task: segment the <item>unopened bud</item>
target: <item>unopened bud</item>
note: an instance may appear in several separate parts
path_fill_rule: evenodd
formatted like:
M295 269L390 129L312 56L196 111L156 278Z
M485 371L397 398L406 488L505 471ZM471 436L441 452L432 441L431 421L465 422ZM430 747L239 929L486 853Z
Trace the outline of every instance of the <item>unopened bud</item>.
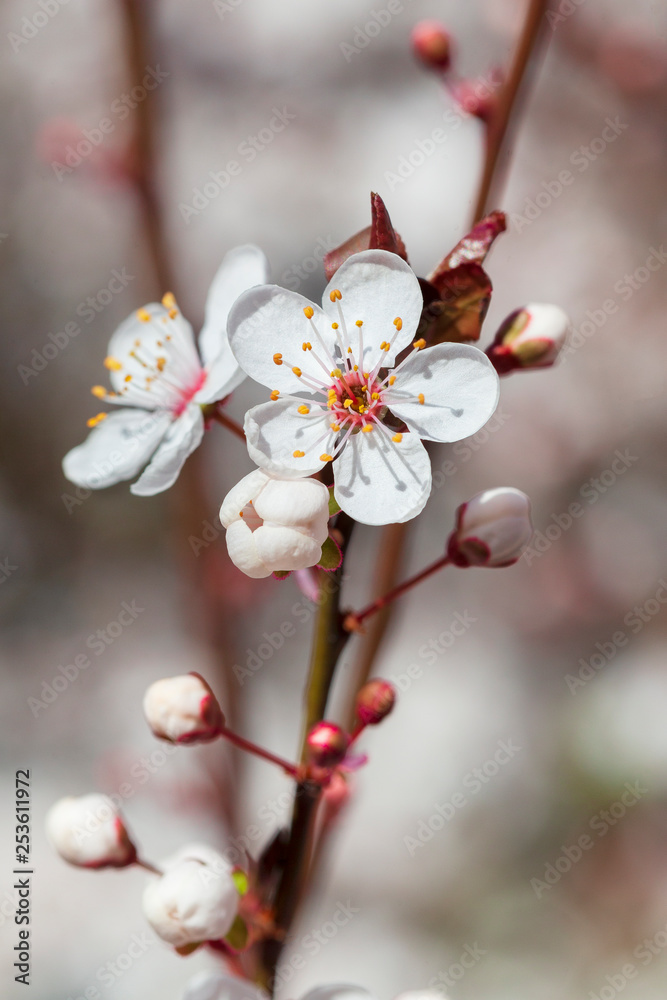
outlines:
M381 679L373 679L366 683L357 693L355 710L357 718L362 725L375 725L381 722L393 709L396 697L395 689L391 683Z
M518 560L532 536L533 530L530 513L530 500L521 490L507 487L488 490L480 493L458 508L456 528L448 540L448 556L455 565L462 567L476 566L491 567L501 567L511 565Z
M515 311L504 321L487 353L497 371L502 375L514 370L546 367L553 364L565 342L569 321L565 312L559 306L548 304L531 304Z
M440 22L433 20L425 20L418 23L413 29L411 35L411 42L414 55L429 69L444 73L450 68L452 49L451 36L444 26Z
M308 762L315 767L330 769L341 763L346 754L349 742L349 738L342 728L334 723L323 721L313 727L307 737L307 744Z
M144 915L160 937L177 948L183 948L210 940L218 940L226 935L234 922L238 909L239 896L229 863L221 856L210 850L206 858L185 857L176 861L159 877L147 886L142 899Z
M210 687L202 677L194 672L160 680L152 684L145 693L143 704L144 714L153 733L159 738L175 743L197 743L210 741L218 737L225 720L219 704Z
M130 838L120 815L110 798L101 794L95 793L79 797L69 797L61 799L52 806L46 817L47 835L55 848L64 860L73 865L90 868L123 867L133 864L137 856L137 851Z
M460 107L466 114L476 117L488 125L494 118L499 105L497 89L493 89L493 84L481 79L467 79L458 81L451 88L452 95Z

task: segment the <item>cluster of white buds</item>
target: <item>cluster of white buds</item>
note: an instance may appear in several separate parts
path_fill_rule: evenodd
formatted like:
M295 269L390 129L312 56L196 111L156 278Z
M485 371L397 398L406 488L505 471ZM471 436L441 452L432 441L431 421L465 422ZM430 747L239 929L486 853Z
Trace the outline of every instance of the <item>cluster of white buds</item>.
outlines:
M329 501L330 495L326 486L315 479L281 479L257 469L242 479L225 497L220 510L220 521L225 528L228 552L235 565L251 578L265 578L276 572L304 569L317 564L321 557L322 546L328 536Z
M533 535L530 500L522 491L508 486L480 492L458 508L456 527L448 541L447 552L450 561L460 567L478 566L487 567L502 567L511 565L518 560Z
M559 307L551 304L530 304L510 314L501 326L493 342L486 353L499 374L506 374L514 370L547 367L554 363L565 342L569 323L568 315Z
M233 878L231 865L221 855L209 848L196 845L182 849L176 856L164 863L164 873L150 883L144 891L142 902L144 914L158 936L179 950L189 951L205 941L222 939L229 931L238 913L239 894Z
M225 722L224 716L216 697L207 683L198 673L193 673L162 679L154 683L147 689L143 703L145 717L154 735L159 738L174 743L195 743L208 742L218 737Z
M79 797L67 797L59 800L50 809L46 818L47 833L53 845L63 859L75 866L92 868L125 867L134 863L137 858L136 847L132 842L122 819L111 799L102 794L93 793Z

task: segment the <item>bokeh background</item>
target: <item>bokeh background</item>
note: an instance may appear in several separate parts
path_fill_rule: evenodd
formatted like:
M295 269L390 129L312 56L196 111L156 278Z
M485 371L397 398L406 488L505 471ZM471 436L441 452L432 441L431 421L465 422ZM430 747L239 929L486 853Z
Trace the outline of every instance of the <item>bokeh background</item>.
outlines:
M449 471L411 532L405 572L422 567L444 543L457 505L481 489L510 484L530 493L538 533L528 556L510 570L444 572L397 606L376 669L401 688L394 716L364 741L371 761L359 775L315 894L296 927L290 951L306 960L280 993L296 999L310 986L333 981L358 982L382 1000L431 983L458 1000L662 999L667 983L667 679L665 667L667 399L665 210L667 5L663 0L565 0L554 3L548 50L525 108L501 202L511 223L488 260L495 291L483 338L488 341L507 312L529 301L557 301L573 318L571 349L556 369L505 378L498 419L464 446L434 453L434 468ZM205 953L183 960L152 938L138 960L124 960L132 936L146 931L139 904L144 872L90 874L66 867L46 844L42 818L59 796L130 786L123 811L146 856L158 860L192 839L224 848L242 834L262 843L289 812L289 783L220 746L163 754L142 721L141 694L156 678L195 669L209 678L239 729L287 756L295 754L310 627L296 583L249 582L231 566L215 518L223 494L251 467L242 444L218 426L171 492L153 499L133 498L125 485L83 498L62 478L60 457L85 435L108 338L120 320L158 293L143 214L122 163L135 111L81 164L61 176L52 164L131 87L122 6L109 0L5 1L0 12L2 120L0 216L1 361L0 596L4 634L2 645L0 860L0 965L8 996L23 995L13 980L12 791L16 767L33 772L33 1000L87 996L179 998L191 974L216 965ZM453 105L440 83L415 64L408 33L421 17L443 18L455 33L460 74L478 76L507 61L526 5L518 0L408 0L366 47L348 50L385 1L152 0L149 65L168 74L148 99L157 129L157 171L164 240L180 305L197 327L207 287L225 251L255 241L270 257L274 280L316 297L324 282L317 256L368 223L370 190L381 192L418 273L426 273L466 231L483 155L481 125L469 118L407 178L391 176ZM181 206L271 119L276 107L295 117L206 207L186 220ZM131 600L142 609L135 621L47 705L52 681ZM346 602L358 606L367 594L379 530L359 531L347 581ZM235 671L285 621L297 632L241 685ZM45 346L73 321L81 330L38 369ZM229 405L237 418L263 394L246 384ZM17 42L24 20L49 7L33 37ZM105 293L113 272L132 276L120 294ZM352 643L341 671L337 710L355 653ZM458 612L469 624L452 643L447 630ZM609 119L617 125L613 142L598 141ZM574 179L557 191L563 169Z

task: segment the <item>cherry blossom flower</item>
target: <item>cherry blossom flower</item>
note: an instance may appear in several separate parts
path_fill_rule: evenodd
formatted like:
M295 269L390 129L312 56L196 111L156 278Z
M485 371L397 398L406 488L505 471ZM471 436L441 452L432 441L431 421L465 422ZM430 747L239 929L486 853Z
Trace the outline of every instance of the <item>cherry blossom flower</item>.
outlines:
M212 973L200 972L191 979L182 1000L267 1000L268 994L258 987L244 980L221 973ZM374 1000L372 994L362 987L349 984L331 984L309 990L300 1000ZM395 1000L448 1000L440 990L426 990L410 991L399 995Z
M499 374L506 374L515 370L547 367L553 365L565 343L569 324L569 316L559 307L553 304L538 303L528 305L515 311L504 321L487 353Z
M239 482L226 496L220 510L220 521L227 530L226 539L229 555L235 565L251 578L269 577L273 572L303 569L317 564L321 557L322 546L328 535L329 491L321 482L310 478L287 480L268 475L260 469L256 469Z
M395 254L378 249L351 255L336 272L325 291L321 309L297 293L270 284L254 288L241 295L231 311L227 325L231 348L244 372L271 389L271 401L254 407L246 414L245 427L249 455L268 474L286 477L307 477L333 461L336 500L344 511L361 523L378 524L407 521L421 512L431 491L431 463L421 439L445 442L457 441L478 431L495 411L499 391L497 374L483 352L469 345L446 343L425 349L425 342L417 339L411 352L396 366L396 358L413 341L424 304L419 281L407 263Z
M62 798L51 807L46 818L47 833L53 845L63 859L76 866L92 868L115 867L124 867L136 861L137 853L118 811L111 800L103 794L93 793L84 796Z
M94 397L122 408L110 414L103 412L87 421L92 430L85 442L69 452L63 460L64 475L72 482L87 489L100 489L134 477L149 462L139 479L130 487L132 494L150 496L167 489L175 482L187 457L199 446L205 429L202 407L223 399L246 378L231 353L226 334L227 316L236 298L249 287L267 281L267 262L262 252L254 246L241 246L227 253L208 292L204 325L199 336L199 353L191 325L180 313L172 293L167 293L160 303L147 304L122 323L111 338L105 362L112 388L92 387Z
M185 948L209 940L218 940L228 933L237 915L239 895L232 877L232 866L211 848L194 845L182 849L164 864L166 870L162 875L149 883L144 892L142 902L144 914L155 931L161 938L177 948Z
M143 702L144 714L153 733L156 737L175 743L188 744L206 742L216 739L225 720L219 704L210 687L202 677L195 672L155 681L146 691Z

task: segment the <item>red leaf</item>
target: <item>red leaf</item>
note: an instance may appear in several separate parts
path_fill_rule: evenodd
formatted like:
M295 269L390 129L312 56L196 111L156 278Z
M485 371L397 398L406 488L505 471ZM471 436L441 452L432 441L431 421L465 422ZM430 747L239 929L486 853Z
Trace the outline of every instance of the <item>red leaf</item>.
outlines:
M440 291L443 278L451 271L466 263L483 263L496 237L506 229L506 215L502 212L494 211L475 225L471 231L467 234L441 262L429 277L430 282Z
M419 333L426 338L429 346L444 342L461 342L478 340L490 301L492 289L491 280L479 263L473 261L463 263L441 275L439 283L439 298L429 303L425 308Z
M337 270L347 258L353 254L369 249L381 249L395 253L407 260L405 246L400 236L394 230L387 210L381 197L378 194L371 192L371 206L372 220L371 225L360 231L324 256L324 268L327 281L331 280Z

